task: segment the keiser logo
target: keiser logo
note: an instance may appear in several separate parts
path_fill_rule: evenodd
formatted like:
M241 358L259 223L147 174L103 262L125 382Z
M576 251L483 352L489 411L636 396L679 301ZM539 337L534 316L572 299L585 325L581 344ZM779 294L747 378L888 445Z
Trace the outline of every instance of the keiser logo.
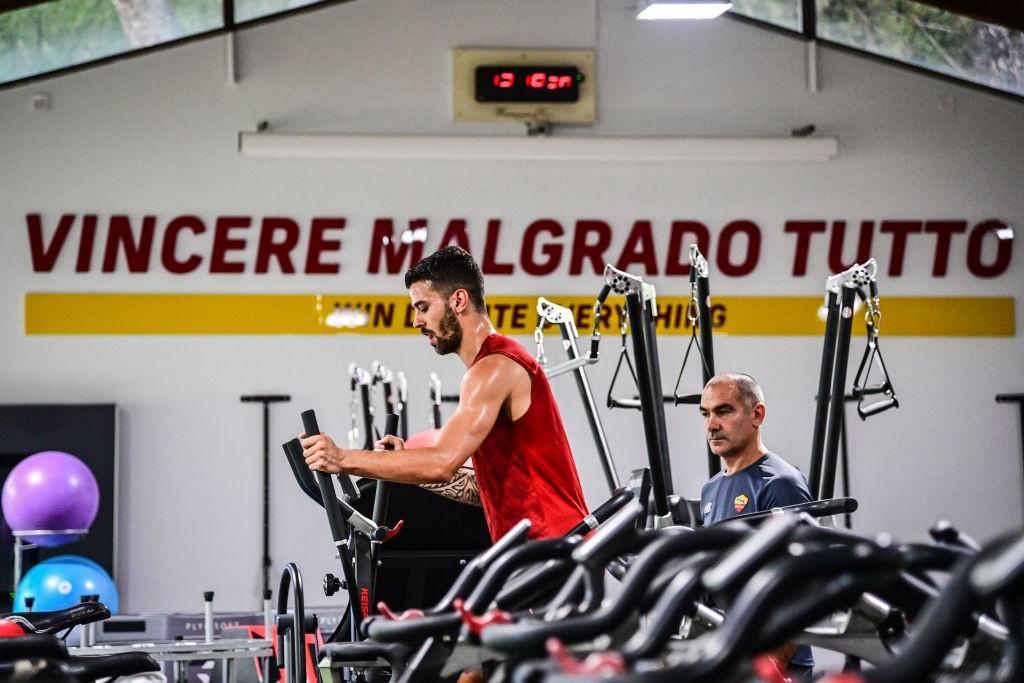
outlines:
M369 594L369 590L366 588L360 588L360 596L361 610L363 618L368 618L370 613Z
M484 275L600 274L606 264L647 275L689 275L687 246L694 242L722 275L736 277L751 274L759 265L763 238L761 226L748 219L732 220L714 234L701 221L674 220L665 225L637 219L628 229L595 219L578 219L571 223L543 217L530 222L523 230L507 228L499 218L471 227L467 219L453 218L435 229L425 217L403 222L384 216L373 221L365 264L366 273L400 274L425 255L427 238L434 249L455 243L478 257ZM64 214L54 221L36 212L25 216L33 272L48 273L73 257L75 273L112 273L123 267L132 273L145 273L156 267L174 275L201 272L228 274L279 272L283 274L332 275L341 272L346 255L341 234L364 230L361 226L351 227L346 217L313 217L305 227L290 217L220 216L205 220L197 215L180 215L163 222L155 216ZM908 245L932 250L931 276L944 277L949 271L951 244L966 239L965 266L972 275L987 278L1002 275L1011 263L1013 230L1000 220L986 220L970 226L966 220L861 220L854 250L848 243L847 220L786 220L782 232L793 237L792 276L806 276L812 253L835 273L876 254L890 277L902 276ZM510 261L499 256L504 242L519 243L518 256ZM887 244L875 245L876 234L884 237ZM823 252L825 234L828 239L827 254Z

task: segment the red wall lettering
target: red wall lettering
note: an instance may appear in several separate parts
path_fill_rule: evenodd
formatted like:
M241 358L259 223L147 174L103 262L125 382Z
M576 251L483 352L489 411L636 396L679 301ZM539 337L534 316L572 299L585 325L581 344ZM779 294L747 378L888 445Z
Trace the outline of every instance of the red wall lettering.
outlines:
M167 226L164 233L161 251L161 261L165 269L172 274L186 274L194 271L202 264L202 257L197 254L191 254L184 260L178 260L177 255L177 242L179 234L184 230L189 230L198 235L206 232L206 227L201 219L195 216L177 216Z
M621 253L615 267L621 270L628 271L631 264L638 263L643 265L646 273L650 275L658 275L657 262L653 239L651 222L646 220L638 220L634 224Z
M558 243L546 243L541 247L541 251L547 258L539 263L534 257L535 247L538 236L541 232L547 232L556 237L561 237L564 233L562 226L557 222L551 219L539 219L530 224L525 231L520 255L520 259L524 272L531 275L546 275L552 273L560 264L564 247Z
M336 239L328 239L326 233L331 230L340 230L345 228L346 218L313 218L311 225L311 231L305 266L305 274L337 274L340 269L339 263L323 263L322 258L325 251L339 251L341 247L341 241Z
M852 262L845 262L842 257L844 242L845 244L846 220L837 220L832 222L832 233L830 243L828 262L832 273L838 273L846 270L856 264L866 262L871 256L874 228L874 221L861 221L856 257Z
M232 230L248 229L251 223L251 216L224 216L218 218L215 224L213 244L210 263L210 273L244 273L246 263L237 261L227 261L227 255L229 251L239 251L244 249L246 245L245 239L239 238L231 238L230 234Z
M808 257L812 235L816 233L824 233L826 229L825 221L810 220L812 221L786 221L783 232L797 234L797 240L795 248L792 272L792 276L804 276L807 272Z
M597 220L581 220L576 223L570 259L569 270L569 275L578 275L582 273L584 259L589 260L593 274L603 274L605 262L604 254L610 243L612 235L611 227L607 223ZM588 235L595 235L596 239L592 242L589 241Z
M379 273L381 258L385 260L386 273L393 274L403 272L423 258L424 243L399 236L395 237L392 220L388 218L378 218L375 222L371 239L369 259L367 266L367 273ZM408 233L412 238L414 230L426 228L426 220L419 219L408 223Z
M450 220L443 236L439 243L437 248L440 249L453 243L470 253L471 251L467 231L467 220L457 218Z
M924 225L924 233L936 233L936 247L932 275L936 277L945 277L947 273L950 245L953 234L961 234L966 231L967 221L927 221Z
M967 266L971 273L978 277L990 278L1003 274L1009 266L1012 255L1012 229L1003 222L998 220L988 220L977 225L973 228L969 237L967 255ZM988 233L995 235L998 241L995 260L989 264L982 263L982 242ZM1001 234L999 232L1008 230L1011 232Z
M500 235L501 225L501 219L492 219L488 221L485 245L484 256L481 264L481 270L483 274L511 275L514 271L514 265L510 263L501 263L497 262L496 257Z
M148 271L156 220L155 216L149 215L144 217L138 241L135 240L130 217L125 215L115 215L110 218L102 268L103 272L112 272L116 271L117 255L119 248L123 251L129 272L144 272Z
M902 276L903 264L905 255L906 243L908 235L922 232L922 222L910 220L888 220L882 222L880 226L880 233L891 233L893 237L889 260L888 275L894 277Z
M262 222L255 267L255 272L260 274L268 272L271 258L276 259L281 272L285 274L295 274L295 268L290 254L297 244L300 236L300 230L298 224L291 219L283 217L266 217ZM278 241L274 237L276 233L283 233L282 238Z
M759 261L761 242L761 233L759 227L750 220L738 220L730 223L723 229L720 235L716 261L719 269L724 275L733 276L741 276L746 275L753 271ZM745 234L747 238L747 252L743 260L737 264L731 257L732 247L732 240L736 234Z
M665 274L689 276L690 272L688 245L692 243L694 239L684 239L688 235L695 236L698 249L706 258L709 253L710 235L706 226L701 223L692 221L673 221L671 228Z
M82 225L82 232L79 244L78 257L76 263L76 272L88 272L91 268L93 249L95 241L97 218L96 214L88 214L83 216Z
M26 215L32 263L34 272L51 272L70 232L75 219L75 214L66 214L62 215L48 246L43 245L42 219L40 213Z

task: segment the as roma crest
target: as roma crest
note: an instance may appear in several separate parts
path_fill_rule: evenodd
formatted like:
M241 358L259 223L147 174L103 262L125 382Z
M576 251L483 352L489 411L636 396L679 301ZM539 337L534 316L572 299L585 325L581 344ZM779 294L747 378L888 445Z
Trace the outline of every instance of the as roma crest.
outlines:
M744 494L741 494L734 499L734 509L736 513L741 513L745 508L749 500L748 496Z

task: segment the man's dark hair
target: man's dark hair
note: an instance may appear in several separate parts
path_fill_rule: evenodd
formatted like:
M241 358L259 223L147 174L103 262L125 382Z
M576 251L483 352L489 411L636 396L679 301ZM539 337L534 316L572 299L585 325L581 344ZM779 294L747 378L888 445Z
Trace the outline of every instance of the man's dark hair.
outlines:
M447 299L456 289L466 289L475 308L482 313L485 309L484 296L484 280L479 266L468 252L457 246L451 245L443 248L424 258L408 270L405 275L406 289L416 282L429 281L432 287Z

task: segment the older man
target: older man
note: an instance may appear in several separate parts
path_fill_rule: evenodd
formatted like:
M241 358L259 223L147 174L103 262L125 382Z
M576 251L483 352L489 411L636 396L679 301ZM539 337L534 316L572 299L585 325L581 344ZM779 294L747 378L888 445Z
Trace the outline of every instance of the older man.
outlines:
M761 437L761 429L766 413L763 391L753 376L737 373L725 373L714 376L707 384L701 396L700 411L705 420L706 437L712 452L722 459L724 469L713 477L701 488L701 515L704 526L709 526L739 514L762 511L812 500L806 480L796 468L766 448ZM794 679L809 680L815 663L808 646L787 645L772 654L778 664Z

